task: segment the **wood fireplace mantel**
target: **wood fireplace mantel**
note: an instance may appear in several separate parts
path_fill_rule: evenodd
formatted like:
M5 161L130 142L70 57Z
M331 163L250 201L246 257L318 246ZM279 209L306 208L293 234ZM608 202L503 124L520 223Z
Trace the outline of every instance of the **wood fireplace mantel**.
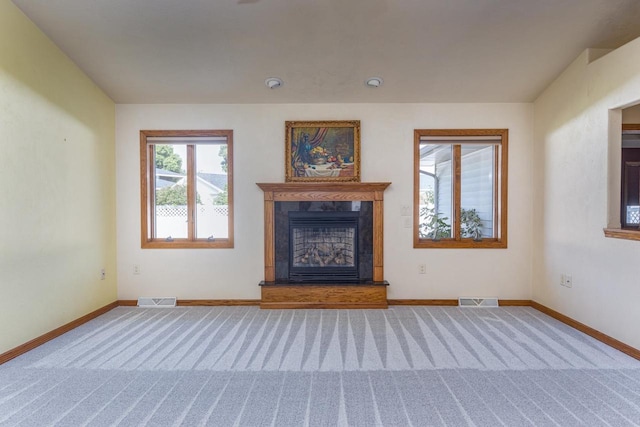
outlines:
M383 272L383 193L391 182L370 182L358 183L344 182L336 183L332 182L316 183L302 182L304 183L256 183L264 191L264 280L263 284L261 308L323 307L321 308L340 307L386 307L386 287ZM274 203L281 201L373 201L373 285L346 285L334 284L322 286L314 285L280 285L275 282L275 220ZM295 297L288 298L287 295L301 294L301 300L296 302ZM373 294L367 295L366 290L371 288Z

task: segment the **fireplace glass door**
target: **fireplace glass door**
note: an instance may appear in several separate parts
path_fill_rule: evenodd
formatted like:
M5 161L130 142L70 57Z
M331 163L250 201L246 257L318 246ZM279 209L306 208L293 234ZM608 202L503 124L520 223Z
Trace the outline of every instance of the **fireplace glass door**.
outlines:
M358 212L289 212L289 253L289 281L320 281L324 282L358 280Z

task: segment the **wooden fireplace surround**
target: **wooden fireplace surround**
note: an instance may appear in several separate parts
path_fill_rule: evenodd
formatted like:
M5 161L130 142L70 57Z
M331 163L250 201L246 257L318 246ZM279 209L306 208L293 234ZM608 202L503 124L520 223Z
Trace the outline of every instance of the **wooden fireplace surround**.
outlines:
M387 308L387 297L386 288L388 284L384 279L383 270L383 193L391 182L349 183L305 183L256 183L264 191L264 275L265 279L261 284L261 308ZM275 282L275 203L281 201L373 201L373 282L363 284L317 283L311 284L285 284Z

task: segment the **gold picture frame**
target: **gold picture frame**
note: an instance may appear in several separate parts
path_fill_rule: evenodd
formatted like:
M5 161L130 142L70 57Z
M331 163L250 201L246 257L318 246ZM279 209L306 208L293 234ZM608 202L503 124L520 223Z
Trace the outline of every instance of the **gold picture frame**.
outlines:
M285 182L360 182L360 120L352 120L348 121L285 121Z

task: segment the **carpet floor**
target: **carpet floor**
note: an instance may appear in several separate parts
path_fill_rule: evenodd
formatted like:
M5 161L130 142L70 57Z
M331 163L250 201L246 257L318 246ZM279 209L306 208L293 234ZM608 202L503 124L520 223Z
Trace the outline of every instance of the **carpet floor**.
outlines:
M255 307L183 307L164 309L117 308L28 353L0 366L0 426L132 426L136 425L303 426L640 426L640 362L627 356L529 307L474 308L393 306L387 310L260 310Z

